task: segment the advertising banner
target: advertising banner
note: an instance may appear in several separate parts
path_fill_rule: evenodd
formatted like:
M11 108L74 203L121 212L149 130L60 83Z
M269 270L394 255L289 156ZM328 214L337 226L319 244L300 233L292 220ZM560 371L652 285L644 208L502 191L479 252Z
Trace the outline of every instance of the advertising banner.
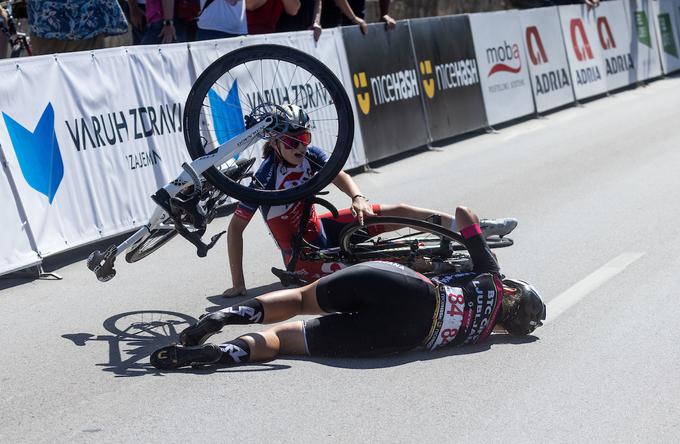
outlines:
M603 1L595 10L597 18L596 22L597 40L605 65L605 72L608 91L611 91L637 82L637 71L632 51L631 44L633 37L625 10L624 0Z
M627 0L625 4L633 38L631 42L631 46L633 57L637 71L637 79L640 81L660 76L662 71L657 41L654 37L656 33L651 6L651 2L647 0Z
M470 14L469 19L472 32L488 123L490 125L505 122L531 113L535 111L521 27L518 11L502 11L497 12Z
M315 121L313 133L313 144L323 148L333 146L337 131L328 124L335 116L324 97L320 85L308 85L303 72L295 69L295 65L266 62L253 62L248 64L251 74L246 70L236 84L241 97L247 98L241 109L241 116L229 115L234 119L238 118L242 121L244 115L257 106L267 102L279 104L283 101L295 103L305 109ZM294 47L318 59L337 75L343 84L347 81L342 74L340 55L344 58L344 51L340 54L336 44L342 41L340 30L324 30L319 41L315 42L311 32L304 32L261 35L208 41L190 45L192 65L198 75L218 58L234 50L244 46L266 43ZM348 169L366 164L361 135L356 124L355 137L352 151L344 168ZM226 88L214 88L213 93L223 101L227 99L228 92L233 90L235 80L225 76ZM262 151L263 141L245 151L249 156ZM212 112L209 118L215 125L220 113ZM296 79L290 78L295 73ZM352 90L345 85L347 91ZM222 143L229 139L223 138ZM312 90L316 92L307 93Z
M529 62L529 69L536 108L538 112L543 112L566 104L574 101L572 82L560 26L560 19L556 6L524 10L519 13Z
M428 143L428 134L421 97L422 90L411 45L408 22L398 22L396 28L386 32L383 24L374 24L369 26L367 35L363 35L356 26L342 28L349 69L352 79L354 100L356 100L366 156L369 162L388 157Z
M0 208L3 208L0 212L0 254L0 275L40 263L41 261L36 252L32 249L28 234L28 224L21 217L17 207L17 202L11 188L7 169L0 166ZM4 162L4 156L0 145L0 162ZM4 102L5 97L0 93L0 103ZM2 66L0 66L0 78L4 74ZM16 67L12 67L16 72Z
M597 20L594 9L589 9L583 5L559 6L559 12L563 37L573 81L574 93L577 100L605 93L607 90L606 71L599 44L597 42L598 37L596 24Z
M441 17L410 20L410 25L421 82L426 113L432 139L438 140L461 134L484 127L486 123L486 118L480 80L471 32L467 15Z
M661 62L664 74L667 74L680 69L680 35L678 32L678 14L680 14L680 1L676 0L660 0L651 3L652 13L656 20L656 32L657 42L660 48Z
M9 98L1 103L0 140L41 256L53 254L134 228L146 222L155 205L148 196L177 175L182 162L188 159L183 139L182 116L184 102L190 86L187 45L165 45L162 49L151 47L117 48L89 53L77 53L22 59L15 74L4 76L0 86L0 94Z

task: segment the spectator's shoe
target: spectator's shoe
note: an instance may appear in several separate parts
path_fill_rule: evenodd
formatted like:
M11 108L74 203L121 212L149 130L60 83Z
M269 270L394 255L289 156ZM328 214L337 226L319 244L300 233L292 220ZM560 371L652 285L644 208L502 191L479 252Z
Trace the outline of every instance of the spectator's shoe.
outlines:
M225 313L219 312L202 315L197 323L184 329L180 334L180 343L185 346L194 346L202 344L211 336L219 332L224 324Z
M218 346L213 344L206 344L201 346L189 347L185 347L174 345L164 347L152 353L150 357L150 363L155 367L162 370L174 369L186 366L196 366L213 364L219 361L222 353Z
M508 234L513 231L516 227L518 223L517 219L511 218L505 218L501 219L480 219L480 227L483 234L486 239L492 236L497 236L502 237Z

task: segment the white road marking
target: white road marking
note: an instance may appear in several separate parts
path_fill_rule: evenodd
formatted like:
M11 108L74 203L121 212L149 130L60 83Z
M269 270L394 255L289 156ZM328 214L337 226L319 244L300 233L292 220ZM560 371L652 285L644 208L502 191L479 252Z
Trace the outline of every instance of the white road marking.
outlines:
M610 261L562 293L547 304L547 317L543 324L551 322L586 296L621 272L634 262L642 257L645 253L628 252L620 255Z

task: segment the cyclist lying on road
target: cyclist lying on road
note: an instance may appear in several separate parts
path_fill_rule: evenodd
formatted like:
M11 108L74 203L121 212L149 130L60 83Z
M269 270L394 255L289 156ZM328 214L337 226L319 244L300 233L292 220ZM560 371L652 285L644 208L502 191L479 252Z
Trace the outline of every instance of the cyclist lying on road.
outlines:
M272 360L282 355L337 356L371 356L404 351L421 346L431 350L447 345L473 344L485 340L496 327L513 335L528 335L541 326L546 314L546 308L538 292L527 282L511 279L502 279L499 266L482 235L477 216L465 207L457 207L456 220L473 263L473 272L439 276L432 281L412 270L392 262L366 262L344 269L301 288L276 291L202 317L198 323L183 330L180 335L181 346L173 345L159 349L151 355L151 364L160 369L170 369L195 364L231 365ZM309 320L283 323L258 333L250 333L219 345L202 343L226 325L279 322L302 314L323 316Z
M264 160L255 175L254 182L267 189L280 189L295 185L315 174L326 161L326 154L319 148L311 145L310 120L307 114L297 105L284 105L287 120L295 123L289 133L267 143L264 149ZM370 205L351 176L341 170L333 182L338 188L352 199L351 207L339 211L339 217L335 218L329 213L318 215L312 206L304 238L307 242L322 248L338 247L340 233L343 227L357 219L363 224L363 219L374 215L407 217L420 220L433 219L444 227L455 229L456 224L453 215L403 204L395 205ZM232 287L224 291L223 296L229 297L243 295L246 291L242 262L243 254L243 233L259 206L241 202L236 209L228 228L228 254L232 279ZM275 206L261 206L260 210L287 264L292 254L292 239L297 234L304 207L303 201L287 205ZM335 270L321 262L299 260L296 264L295 272L306 281L312 281ZM494 220L482 220L481 226L485 236L499 235L504 236L511 232L517 224L516 219L498 219Z

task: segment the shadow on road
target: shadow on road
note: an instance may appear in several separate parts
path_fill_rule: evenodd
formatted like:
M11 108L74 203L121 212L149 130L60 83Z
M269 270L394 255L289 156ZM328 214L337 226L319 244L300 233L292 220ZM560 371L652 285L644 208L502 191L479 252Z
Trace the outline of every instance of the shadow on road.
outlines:
M423 349L419 349L408 352L380 357L356 358L341 358L319 357L314 358L306 357L290 357L285 359L292 360L310 361L322 365L339 368L356 369L377 369L391 367L395 367L419 361L427 361L435 359L440 359L451 356L462 355L477 353L488 350L493 346L498 345L516 345L532 343L540 339L534 336L516 337L505 334L493 334L484 343L459 347L445 347L432 352L427 351Z
M204 374L238 372L254 372L289 369L290 365L269 363L256 363L235 367L212 366L180 369L169 372L161 372L149 364L149 357L155 350L178 341L180 331L196 322L195 318L181 313L159 310L144 310L117 314L105 320L102 326L111 334L97 335L89 333L71 333L61 335L80 347L86 346L88 342L106 342L109 347L108 362L95 364L118 377L134 377L148 375L162 375L166 373L187 373ZM445 348L432 352L420 350L381 357L359 358L285 357L286 360L309 361L328 366L351 369L375 369L398 366L418 361L424 361L451 356L475 353L487 350L496 345L514 345L530 343L539 339L533 336L519 337L498 334L491 336L485 343L471 346ZM247 297L226 299L215 295L216 302L226 301L225 307ZM257 290L270 291L265 286L254 290L252 294ZM215 309L223 308L219 304Z

